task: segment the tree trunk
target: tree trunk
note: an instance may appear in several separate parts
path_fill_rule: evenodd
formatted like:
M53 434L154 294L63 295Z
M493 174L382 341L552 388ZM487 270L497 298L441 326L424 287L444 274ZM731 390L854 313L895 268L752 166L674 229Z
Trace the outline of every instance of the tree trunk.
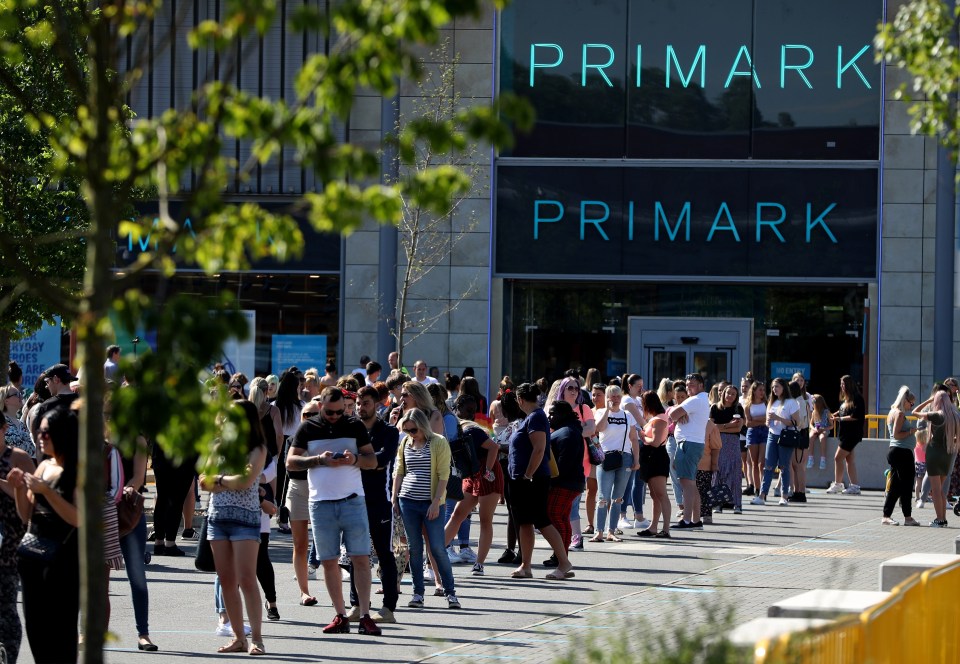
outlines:
M112 299L114 247L111 231L116 224L114 185L104 177L108 171L112 146L110 113L115 95L109 77L113 41L108 21L100 21L94 25L91 37L90 89L89 104L94 115L95 133L88 146L89 189L85 193L91 217L83 300L77 326L78 354L81 359L84 377L80 438L80 471L78 475L82 625L85 641L82 659L85 664L102 664L106 630L107 576L103 544L104 474L104 432L103 405L105 384L102 362L106 341L103 322L107 318Z
M6 385L9 381L9 377L7 373L10 359L11 341L11 336L8 330L0 330L0 385Z

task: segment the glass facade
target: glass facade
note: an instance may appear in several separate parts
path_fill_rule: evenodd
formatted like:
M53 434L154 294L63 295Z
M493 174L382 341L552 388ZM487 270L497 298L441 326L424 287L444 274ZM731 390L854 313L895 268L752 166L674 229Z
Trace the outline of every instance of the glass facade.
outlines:
M766 378L791 366L807 366L813 387L834 403L841 374L863 375L866 285L878 279L878 205L882 69L873 59L872 40L885 5L879 0L789 2L785 0L593 0L589 2L526 0L502 11L498 69L500 88L526 98L537 111L536 125L496 160L494 276L503 278L503 372L530 379L577 367L597 367L606 375L639 370L629 318L751 320L753 346L745 356L756 376ZM644 354L643 364L654 375L700 369L714 375L741 370L723 350L690 346L686 351L679 345ZM637 320L643 335L656 323Z

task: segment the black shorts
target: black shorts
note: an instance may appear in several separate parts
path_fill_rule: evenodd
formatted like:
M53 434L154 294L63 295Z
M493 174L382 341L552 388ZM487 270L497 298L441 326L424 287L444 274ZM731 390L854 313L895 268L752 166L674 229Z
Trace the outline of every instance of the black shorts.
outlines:
M666 445L655 447L648 445L642 445L640 449L640 476L645 482L649 482L651 478L660 476L665 477L669 476L670 468L670 461L669 456L666 450Z
M855 448L862 440L853 440L841 438L839 441L839 448L847 452L852 452Z
M510 498L514 521L517 526L533 524L536 528L541 529L551 524L547 509L547 500L549 489L549 477L536 477L531 481L520 479L510 479Z

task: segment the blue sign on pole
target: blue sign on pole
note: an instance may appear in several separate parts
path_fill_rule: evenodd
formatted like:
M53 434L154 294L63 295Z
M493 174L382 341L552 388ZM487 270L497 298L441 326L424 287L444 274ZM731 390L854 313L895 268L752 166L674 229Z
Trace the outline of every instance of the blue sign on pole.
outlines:
M24 374L23 386L32 388L41 373L51 366L60 362L61 352L61 331L60 318L56 317L53 325L45 323L36 333L22 339L11 342L10 359L17 362Z
M802 374L808 383L811 379L811 367L810 363L796 362L775 362L771 364L771 378L784 378L789 382L792 378L794 374L798 372Z
M291 366L296 366L302 371L310 367L316 367L322 371L327 361L327 335L272 335L272 373L278 374Z

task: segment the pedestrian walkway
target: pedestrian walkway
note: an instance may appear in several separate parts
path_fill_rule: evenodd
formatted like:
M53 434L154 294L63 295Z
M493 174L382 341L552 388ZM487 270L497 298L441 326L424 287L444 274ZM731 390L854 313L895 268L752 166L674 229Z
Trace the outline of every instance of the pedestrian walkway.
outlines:
M770 603L813 588L878 590L880 561L911 552L952 553L958 529L880 527L882 493L869 491L859 496L826 495L821 491L811 494L806 505L746 507L744 515L722 514L702 532L675 532L673 540L653 543L633 537L628 529L623 543L588 544L586 551L570 555L578 576L561 582L543 579L548 570L538 564L551 553L543 542L534 553L534 580L509 579L513 567L495 564L504 543L506 514L501 506L495 520L495 543L482 578L470 575L470 565L454 566L462 611L449 611L441 597L427 596L425 610L406 609L412 591L406 576L395 625L385 625L382 638L357 635L322 635L320 629L333 617L320 581L311 581L311 590L322 600L319 607L300 607L290 560L290 537L272 532L271 553L276 569L281 621L264 623L263 633L269 659L292 662L335 662L492 661L553 662L572 648L583 649L589 639L628 637L634 649L646 647L655 635L677 627L684 615L696 622L706 609L730 606L738 623L764 615ZM197 572L188 558L157 558L147 567L150 586L150 629L164 662L224 661L215 651L225 640L214 635L213 575ZM126 575L114 571L111 582L111 631L118 637L107 650L107 662L124 663L143 656L135 652L135 632ZM914 511L921 522L932 520L932 508ZM179 545L192 554L196 543L180 541ZM33 662L28 648L24 649L20 662Z

